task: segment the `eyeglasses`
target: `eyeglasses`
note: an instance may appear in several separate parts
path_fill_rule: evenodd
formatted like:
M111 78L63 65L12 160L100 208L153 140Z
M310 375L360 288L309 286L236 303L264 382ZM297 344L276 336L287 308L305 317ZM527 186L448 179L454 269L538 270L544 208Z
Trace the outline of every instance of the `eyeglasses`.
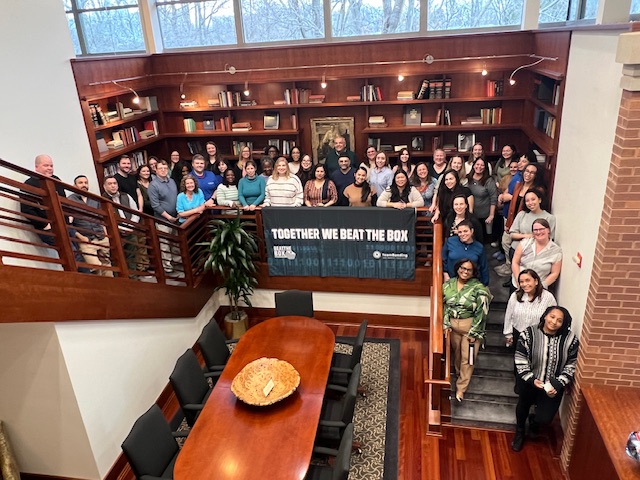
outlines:
M548 229L544 228L540 228L538 229L532 229L533 233L542 233L546 231Z
M461 265L458 269L458 270L466 272L473 272L473 268L469 268L462 266Z

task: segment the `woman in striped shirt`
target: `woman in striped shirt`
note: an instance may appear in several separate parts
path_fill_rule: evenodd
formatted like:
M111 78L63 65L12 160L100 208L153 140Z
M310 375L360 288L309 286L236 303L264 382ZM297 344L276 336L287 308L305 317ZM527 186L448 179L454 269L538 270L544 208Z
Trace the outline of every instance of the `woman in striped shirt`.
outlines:
M277 206L298 207L303 204L303 188L299 178L295 175L291 174L289 169L288 162L284 157L280 157L276 162L272 176L268 179L265 190L265 195L264 206Z

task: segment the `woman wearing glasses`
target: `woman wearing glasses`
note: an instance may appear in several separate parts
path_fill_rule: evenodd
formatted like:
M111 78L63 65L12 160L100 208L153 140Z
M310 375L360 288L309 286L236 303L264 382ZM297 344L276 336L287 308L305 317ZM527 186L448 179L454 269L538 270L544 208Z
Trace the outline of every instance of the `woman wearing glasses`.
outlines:
M526 269L533 269L539 276L543 286L548 289L557 279L560 273L562 265L562 249L551 238L551 228L549 222L543 218L537 218L532 225L532 238L528 238L520 242L515 251L512 263L512 281L514 287L521 270Z
M456 376L456 401L461 402L468 387L474 368L475 359L485 334L486 317L488 313L491 296L489 291L485 285L477 279L478 269L475 263L467 257L456 262L454 269L457 274L443 284L443 328L449 339Z

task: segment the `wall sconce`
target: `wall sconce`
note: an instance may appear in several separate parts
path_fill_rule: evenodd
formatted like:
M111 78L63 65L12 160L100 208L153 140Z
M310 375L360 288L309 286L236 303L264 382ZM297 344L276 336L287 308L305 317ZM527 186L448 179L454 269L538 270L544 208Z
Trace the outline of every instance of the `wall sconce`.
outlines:
M517 67L511 74L509 77L509 84L513 86L514 85L516 84L516 80L514 79L514 75L520 70L526 68L534 66L540 63L545 60L556 60L556 58L544 57L540 58L534 62Z
M112 83L117 86L123 88L128 89L132 94L133 92L134 97L132 101L135 104L139 104L139 96L136 91L132 88L131 87L127 87L118 83L117 81L113 80L112 79Z

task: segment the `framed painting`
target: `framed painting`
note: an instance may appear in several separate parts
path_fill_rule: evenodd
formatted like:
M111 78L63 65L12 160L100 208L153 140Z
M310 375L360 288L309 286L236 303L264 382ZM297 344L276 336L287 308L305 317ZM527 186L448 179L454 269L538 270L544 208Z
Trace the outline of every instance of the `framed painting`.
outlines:
M354 117L324 117L322 118L313 118L310 120L311 126L313 158L314 164L323 163L326 158L328 153L334 148L334 141L336 137L341 136L345 138L347 150L355 151L354 121Z

